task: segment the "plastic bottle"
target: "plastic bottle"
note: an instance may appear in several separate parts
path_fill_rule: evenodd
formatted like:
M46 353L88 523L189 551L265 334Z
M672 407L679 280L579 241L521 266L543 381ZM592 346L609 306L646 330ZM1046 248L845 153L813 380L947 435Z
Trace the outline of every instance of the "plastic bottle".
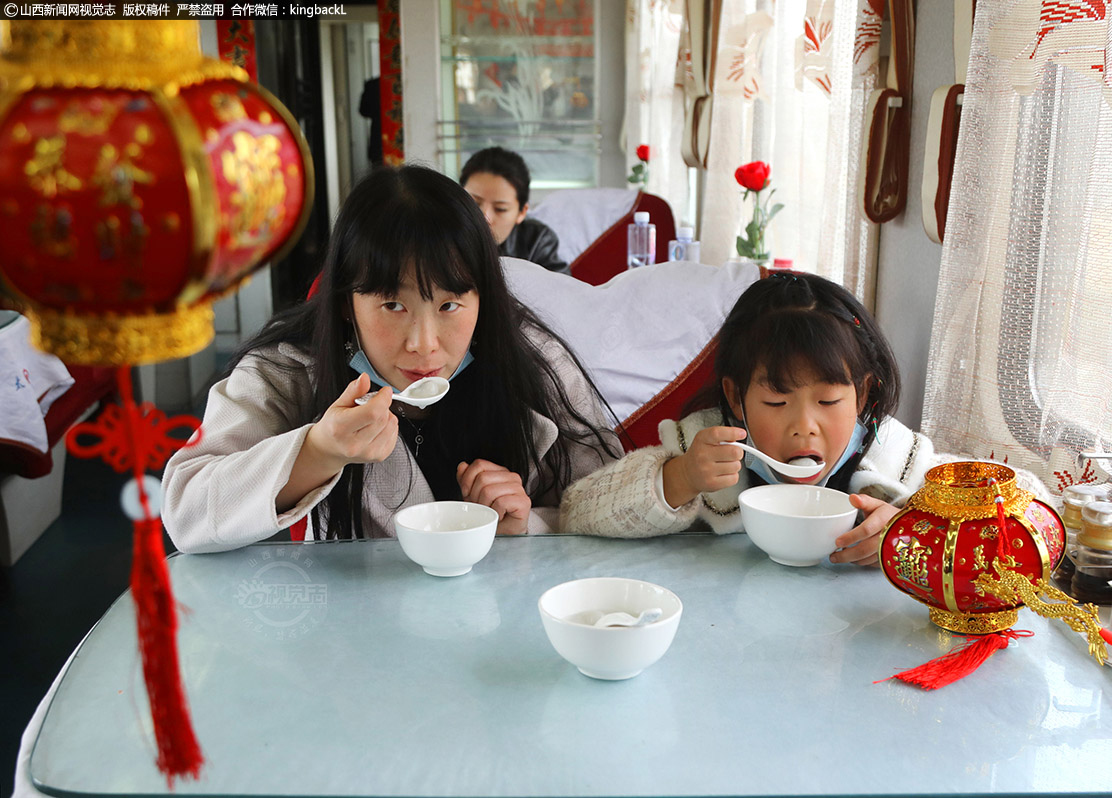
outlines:
M649 221L649 212L640 211L634 214L634 222L628 226L627 268L632 268L656 263L656 226Z
M1096 501L1085 505L1082 509L1082 526L1077 538L1076 569L1071 582L1071 595L1080 602L1099 604L1112 604L1112 502Z
M668 261L683 261L700 262L700 242L693 238L694 234L693 227L679 227L676 232L677 238L668 243Z

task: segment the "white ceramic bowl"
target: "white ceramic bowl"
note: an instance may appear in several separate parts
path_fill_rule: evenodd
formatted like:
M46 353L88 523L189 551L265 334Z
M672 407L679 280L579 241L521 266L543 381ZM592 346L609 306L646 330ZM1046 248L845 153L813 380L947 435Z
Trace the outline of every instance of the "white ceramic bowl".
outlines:
M406 507L394 516L394 527L401 546L406 555L431 575L445 577L464 575L490 551L495 535L498 518L497 512L491 508L480 504L460 501L438 501Z
M835 551L835 539L855 526L857 511L850 503L847 494L830 488L797 484L776 484L755 487L744 491L739 496L740 510L744 529L754 543L779 564L794 566L814 566Z
M674 593L660 586L640 580L614 577L600 577L570 581L551 588L539 598L538 607L546 634L557 652L587 676L607 680L621 680L633 677L658 660L668 649L676 633L682 612L682 603ZM640 627L594 627L594 622L607 612L624 611L636 617L644 610L657 607L664 612L658 620Z

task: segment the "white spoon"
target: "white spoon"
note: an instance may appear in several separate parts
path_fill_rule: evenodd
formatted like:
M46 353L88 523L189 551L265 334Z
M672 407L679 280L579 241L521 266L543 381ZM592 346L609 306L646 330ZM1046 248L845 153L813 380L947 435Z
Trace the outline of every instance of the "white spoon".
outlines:
M658 621L663 614L662 608L651 608L645 610L635 617L625 612L620 611L604 614L594 623L594 627L635 627L642 626Z
M825 466L825 462L820 462L813 464L803 464L814 462L809 458L796 458L790 463L784 463L775 459L754 447L737 441L723 441L722 443L737 446L759 458L776 471L786 476L796 478L808 478L819 474Z
M393 399L417 408L424 408L442 399L447 393L450 387L449 381L445 378L433 376L420 379L410 384L407 388L400 392L394 392ZM375 394L369 393L356 399L355 404L364 405Z

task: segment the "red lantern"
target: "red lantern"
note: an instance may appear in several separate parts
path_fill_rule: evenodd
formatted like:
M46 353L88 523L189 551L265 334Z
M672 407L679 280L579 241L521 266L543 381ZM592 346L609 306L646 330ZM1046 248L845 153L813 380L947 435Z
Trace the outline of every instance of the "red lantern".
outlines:
M198 23L169 21L10 22L0 28L0 262L0 277L31 319L35 344L71 363L114 365L150 362L192 354L207 345L213 336L211 303L297 238L309 215L312 191L311 160L297 124L272 96L248 80L243 69L200 55Z
M204 759L192 728L177 663L176 612L163 552L161 522L150 501L158 483L144 471L159 468L183 441L169 430L197 428L198 422L185 416L169 420L150 404L138 408L131 397L129 365L187 356L205 347L213 337L211 303L296 240L311 210L312 169L306 143L288 112L238 67L200 55L198 23L171 21L39 21L0 23L0 288L13 296L31 321L33 343L69 363L116 366L122 409L113 405L95 422L76 426L66 438L71 452L83 456L100 455L119 471L131 471L139 509L130 508L134 530L134 558L131 580L144 673L158 751L158 765L168 778L198 774Z
M882 570L894 586L930 607L930 620L948 630L965 633L987 633L1005 629L1015 623L1021 601L1004 600L985 590L977 581L981 575L996 576L993 564L999 556L1002 567L1023 575L1033 583L1050 577L1064 549L1064 527L1056 512L1016 485L1015 472L1005 466L982 462L959 462L936 466L927 472L925 484L890 522L879 547ZM1002 499L1006 524L1005 539L1001 541L996 496Z

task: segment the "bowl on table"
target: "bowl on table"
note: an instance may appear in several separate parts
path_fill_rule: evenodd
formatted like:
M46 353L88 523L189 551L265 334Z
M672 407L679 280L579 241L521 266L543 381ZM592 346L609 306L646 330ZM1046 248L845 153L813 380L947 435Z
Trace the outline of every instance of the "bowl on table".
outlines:
M814 566L836 550L835 539L854 527L858 510L851 505L847 494L830 488L797 484L774 484L755 487L741 492L739 499L740 509L744 530L753 542L775 562L791 566Z
M451 577L465 574L488 553L494 540L498 519L497 511L484 505L461 501L436 501L407 507L394 515L394 525L397 537L405 554L429 574L442 577Z
M620 680L632 678L661 658L672 643L682 614L682 602L672 591L649 582L619 577L598 577L581 579L563 583L549 589L539 598L538 607L545 632L556 651L586 676L606 680ZM622 611L636 618L646 611L659 608L662 612L658 620L639 626L615 626L601 627L593 625L605 614Z

